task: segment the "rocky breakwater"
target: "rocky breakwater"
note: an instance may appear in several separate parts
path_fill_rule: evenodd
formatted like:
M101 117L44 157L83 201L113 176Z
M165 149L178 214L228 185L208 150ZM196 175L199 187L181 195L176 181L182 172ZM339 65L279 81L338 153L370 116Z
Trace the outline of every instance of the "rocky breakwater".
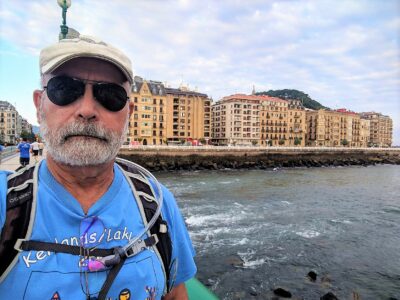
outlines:
M395 164L400 165L400 149L381 149L367 148L363 149L347 148L276 148L246 147L241 148L237 147L142 147L122 148L119 153L119 157L135 162L152 171L200 170L237 169L266 169L294 167L308 167L341 166L361 165L365 166L379 164Z

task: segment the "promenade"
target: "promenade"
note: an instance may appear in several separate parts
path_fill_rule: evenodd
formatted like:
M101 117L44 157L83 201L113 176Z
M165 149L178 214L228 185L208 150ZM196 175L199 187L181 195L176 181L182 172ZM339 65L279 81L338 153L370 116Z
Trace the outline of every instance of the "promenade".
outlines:
M0 170L3 170L14 171L20 166L19 159L19 153L16 153L12 155L1 159ZM30 163L30 164L34 164L36 162L31 154ZM44 152L43 156L38 156L39 160L41 160L46 157Z

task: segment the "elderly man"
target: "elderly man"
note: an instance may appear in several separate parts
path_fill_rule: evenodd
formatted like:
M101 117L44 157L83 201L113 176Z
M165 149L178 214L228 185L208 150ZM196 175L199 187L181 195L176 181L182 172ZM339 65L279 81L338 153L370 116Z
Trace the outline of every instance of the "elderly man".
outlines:
M82 36L74 39L65 39L43 50L40 55L42 89L34 92L34 101L42 133L47 145L47 158L35 167L27 167L16 174L1 173L0 223L2 227L0 259L5 266L0 278L0 299L162 299L188 299L184 283L195 275L194 252L190 239L176 203L170 192L145 170L128 162L115 163L116 156L125 136L131 109L129 95L133 77L130 61L122 52L95 38ZM148 203L156 204L151 214L146 207ZM23 222L10 221L16 213ZM31 192L23 192L26 186L32 186ZM23 236L15 237L15 232L22 232ZM22 223L30 223L20 230ZM19 210L26 211L22 217Z

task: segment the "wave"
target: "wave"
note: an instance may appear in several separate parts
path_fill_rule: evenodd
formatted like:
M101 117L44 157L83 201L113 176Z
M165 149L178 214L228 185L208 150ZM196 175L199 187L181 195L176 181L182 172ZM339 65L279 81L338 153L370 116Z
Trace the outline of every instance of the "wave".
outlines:
M321 233L317 231L313 230L303 230L305 231L300 231L296 232L296 234L302 237L307 238L313 238L318 237Z

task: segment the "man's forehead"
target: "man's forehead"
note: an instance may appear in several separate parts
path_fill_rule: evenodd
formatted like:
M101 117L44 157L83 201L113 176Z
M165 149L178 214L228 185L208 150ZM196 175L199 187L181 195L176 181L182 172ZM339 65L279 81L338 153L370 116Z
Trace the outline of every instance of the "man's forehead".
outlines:
M89 79L94 76L106 77L109 81L114 81L120 83L128 81L125 75L114 65L110 62L95 58L87 58L81 57L79 58L71 59L60 66L51 73L54 75L68 75L73 76L84 79Z

